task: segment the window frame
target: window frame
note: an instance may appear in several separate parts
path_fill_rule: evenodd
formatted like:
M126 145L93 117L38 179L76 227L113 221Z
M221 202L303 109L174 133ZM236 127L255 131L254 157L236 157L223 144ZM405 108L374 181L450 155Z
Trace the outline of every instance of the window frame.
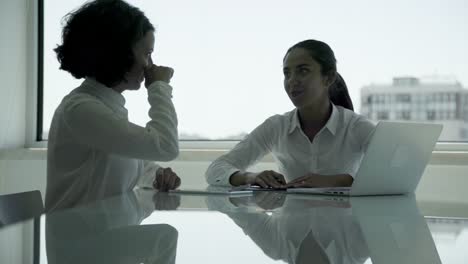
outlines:
M26 97L26 127L25 136L26 134L25 145L26 148L37 148L46 147L47 142L42 140L42 135L43 97L43 30L44 0L38 0L27 2L28 22L27 32L28 36L27 51L28 56L27 67L27 83L28 87Z
M28 41L27 47L28 59L28 81L26 119L26 133L25 148L47 148L47 141L42 138L43 126L43 105L44 87L43 83L44 65L44 0L28 1ZM240 140L225 140L221 141L213 140L180 140L180 150L196 150L200 151L221 150L228 150L233 148ZM468 142L437 142L433 151L442 152L468 152Z

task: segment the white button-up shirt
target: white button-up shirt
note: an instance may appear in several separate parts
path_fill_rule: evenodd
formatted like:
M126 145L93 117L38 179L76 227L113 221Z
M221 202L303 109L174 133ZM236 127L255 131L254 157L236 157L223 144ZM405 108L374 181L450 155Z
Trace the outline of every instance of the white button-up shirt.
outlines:
M254 130L228 153L215 160L207 169L206 176L208 184L230 186L230 176L237 171L245 171L257 162L267 154L271 153L281 173L285 176L287 181L313 173L325 175L348 174L354 177L364 153L371 135L376 125L364 117L340 106L332 105L332 113L326 124L317 134L311 142L301 129L297 109L281 115L276 115L269 118Z
M150 107L149 114L150 121L143 127L129 122L124 97L119 93L91 79L87 79L77 88L64 98L55 112L49 133L47 167L46 210L71 207L100 199L132 190L137 185L145 187L151 187L158 167L153 161L167 161L175 158L178 153L178 142L177 117L172 100L172 87L166 83L157 81L150 85L147 90Z

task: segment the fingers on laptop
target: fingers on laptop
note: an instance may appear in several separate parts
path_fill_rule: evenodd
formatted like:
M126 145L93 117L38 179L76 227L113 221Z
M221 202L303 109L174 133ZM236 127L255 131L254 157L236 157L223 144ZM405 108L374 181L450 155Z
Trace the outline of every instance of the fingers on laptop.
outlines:
M267 170L258 174L255 179L255 183L259 185L264 188L270 188L268 187L279 188L283 188L286 183L284 176L281 174L271 170Z

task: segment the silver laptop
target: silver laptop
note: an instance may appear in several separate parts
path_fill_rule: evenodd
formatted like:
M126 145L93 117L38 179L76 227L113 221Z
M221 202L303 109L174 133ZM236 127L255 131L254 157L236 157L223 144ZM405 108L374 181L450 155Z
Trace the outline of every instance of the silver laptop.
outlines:
M438 124L399 122L380 121L377 125L370 141L366 152L351 187L317 188L294 188L288 189L288 192L295 193L307 193L333 195L346 195L353 196L376 195L392 195L413 193L417 186L428 162L431 156L433 149L442 130L443 126Z

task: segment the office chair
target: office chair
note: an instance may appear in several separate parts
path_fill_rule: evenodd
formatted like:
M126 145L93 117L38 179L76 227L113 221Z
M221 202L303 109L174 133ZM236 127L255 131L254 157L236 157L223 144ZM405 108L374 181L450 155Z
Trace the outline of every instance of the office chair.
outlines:
M24 220L29 219L40 216L44 211L42 199L40 191L39 190L24 192L5 195L0 195L0 227L13 223Z
M39 190L4 195L0 195L0 228L7 225L17 222L29 219L33 219L33 264L39 264L40 246L40 215L44 212L44 208L40 191Z

